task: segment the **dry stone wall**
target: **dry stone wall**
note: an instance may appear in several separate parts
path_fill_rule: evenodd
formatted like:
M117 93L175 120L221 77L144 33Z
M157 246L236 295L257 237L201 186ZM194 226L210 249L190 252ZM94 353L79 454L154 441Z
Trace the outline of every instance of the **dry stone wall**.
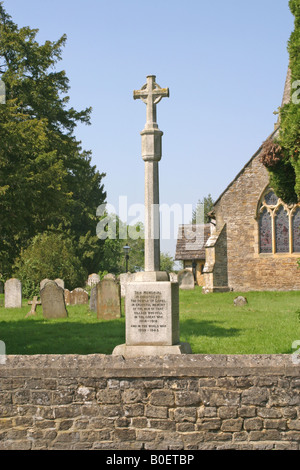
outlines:
M101 355L79 356L46 356L7 356L5 363L0 365L0 449L60 449L151 450L246 449L299 449L300 439L300 379L299 366L289 355L261 356L213 356L191 355L127 359L119 357Z

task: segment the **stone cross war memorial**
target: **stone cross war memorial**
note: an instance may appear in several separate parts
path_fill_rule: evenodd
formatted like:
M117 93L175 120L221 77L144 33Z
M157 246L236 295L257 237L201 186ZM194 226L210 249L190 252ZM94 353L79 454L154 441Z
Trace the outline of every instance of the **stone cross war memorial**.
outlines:
M125 289L126 339L126 344L116 346L112 355L121 355L125 357L131 357L155 355L188 354L192 352L189 343L180 343L179 330L179 288L178 283L170 282L168 273L160 271L160 226L159 203L159 170L158 165L162 155L162 138L163 132L158 129L156 107L163 97L169 97L169 89L160 87L157 83L155 75L150 75L140 90L134 91L133 98L142 100L146 105L146 120L145 129L141 132L142 142L142 157L145 163L145 262L144 271L135 273Z

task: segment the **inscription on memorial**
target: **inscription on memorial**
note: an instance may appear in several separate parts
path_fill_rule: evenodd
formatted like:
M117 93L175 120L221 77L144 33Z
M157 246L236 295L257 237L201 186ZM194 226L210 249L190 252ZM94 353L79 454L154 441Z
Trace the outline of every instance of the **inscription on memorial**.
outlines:
M162 293L158 291L135 291L134 295L131 299L132 318L131 327L136 329L138 333L160 333L163 329L167 327L164 313L166 310L167 304L166 300L162 297Z
M178 297L178 284L165 281L160 283L148 282L143 282L129 283L126 288L126 302L125 306L126 316L126 346L140 345L161 346L179 344L179 330L178 326L179 320L179 306L176 300Z

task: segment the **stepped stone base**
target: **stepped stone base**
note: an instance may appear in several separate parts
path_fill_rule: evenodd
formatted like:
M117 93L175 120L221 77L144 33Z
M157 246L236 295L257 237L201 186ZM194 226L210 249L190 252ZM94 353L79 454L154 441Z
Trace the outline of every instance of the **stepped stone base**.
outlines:
M136 345L132 346L124 344L119 345L113 350L112 355L117 356L122 356L126 358L138 357L143 356L161 356L172 355L191 354L192 352L191 348L189 343L181 343L176 345L162 346Z

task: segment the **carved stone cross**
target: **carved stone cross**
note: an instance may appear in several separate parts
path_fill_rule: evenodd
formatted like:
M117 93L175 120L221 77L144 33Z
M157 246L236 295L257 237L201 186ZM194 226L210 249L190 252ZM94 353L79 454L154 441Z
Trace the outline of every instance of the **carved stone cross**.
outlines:
M148 75L147 78L147 83L139 90L134 90L133 95L134 99L140 99L147 105L147 109L146 128L158 128L157 121L156 108L156 104L160 102L163 97L169 97L169 88L161 88L155 81L156 77L153 75Z
M169 89L160 87L155 81L156 77L150 74L147 78L147 83L139 90L133 92L133 98L142 100L147 106L147 116L145 128L141 133L142 139L142 157L145 162L145 272L149 272L156 273L160 271L160 230L159 197L159 184L158 163L161 159L162 151L162 146L161 144L163 132L159 130L157 123L156 108L157 103L164 97L169 97Z
M36 309L37 305L41 305L41 301L39 301L37 300L37 296L34 296L32 301L28 301L28 305L31 305L31 309L26 316L27 317L33 315L35 315L36 311Z

